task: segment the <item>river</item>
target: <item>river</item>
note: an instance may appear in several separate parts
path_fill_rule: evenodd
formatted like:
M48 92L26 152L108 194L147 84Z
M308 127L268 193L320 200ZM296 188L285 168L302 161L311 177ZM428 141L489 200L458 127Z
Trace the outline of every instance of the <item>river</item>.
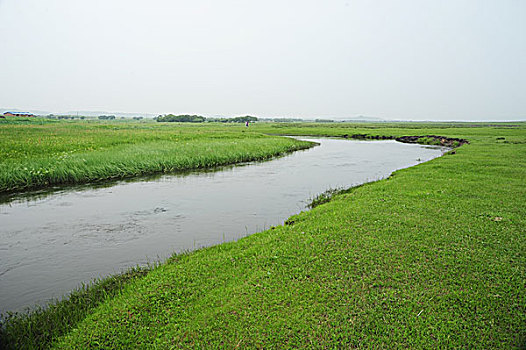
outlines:
M445 149L390 141L355 141L339 139L308 139L318 142L319 146L265 162L257 162L220 168L213 171L190 172L177 175L166 175L94 186L88 185L58 189L52 191L15 196L0 202L0 312L19 311L37 304L44 305L52 299L61 297L85 282L119 272L131 267L165 259L175 252L182 252L237 239L282 223L290 216L303 210L315 195L332 188L348 187L390 176L393 171L427 161L443 154Z

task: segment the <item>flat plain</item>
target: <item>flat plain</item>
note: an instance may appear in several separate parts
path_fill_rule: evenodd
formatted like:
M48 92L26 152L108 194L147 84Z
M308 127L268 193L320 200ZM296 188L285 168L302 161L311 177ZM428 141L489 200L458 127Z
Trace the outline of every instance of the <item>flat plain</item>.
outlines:
M86 349L91 348L340 348L524 348L526 333L526 218L526 123L397 123L271 124L261 123L249 127L208 125L166 127L176 133L187 128L205 133L224 128L224 143L246 137L273 141L264 134L332 136L339 137L386 137L435 135L466 139L470 142L435 160L395 172L390 178L350 189L334 196L326 203L292 217L282 225L237 241L178 255L148 271L114 277L77 293L74 297L32 314L15 316L3 326L2 340L12 348ZM99 127L112 129L113 123Z
M0 119L0 148L2 152L0 159L0 192L17 192L33 189L40 189L56 185L89 183L159 173L172 173L192 169L209 168L222 165L265 159L296 150L310 147L310 143L286 138L267 136L260 133L247 132L241 127L226 127L219 123L207 126L190 124L118 121L113 122L85 121L61 121L37 118Z

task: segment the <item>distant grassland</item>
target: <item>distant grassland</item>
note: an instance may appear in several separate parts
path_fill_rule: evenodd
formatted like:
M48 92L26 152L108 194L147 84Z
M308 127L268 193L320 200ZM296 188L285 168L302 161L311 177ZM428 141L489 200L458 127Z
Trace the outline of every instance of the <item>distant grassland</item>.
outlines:
M508 122L504 123L490 122L486 123L464 122L386 122L384 123L259 123L254 125L253 129L267 134L284 135L301 135L347 137L352 138L353 135L384 136L396 137L414 135L436 135L473 140L479 140L502 136L507 136L506 140L499 141L513 142L515 140L522 140L522 135L526 127L526 122Z
M98 293L105 285L45 313L14 317L3 328L0 337L9 348L97 349L244 348L411 348L522 349L526 343L526 123L488 125L410 124L262 124L250 126L251 131L279 134L342 136L356 134L395 136L434 134L468 139L471 143L432 161L395 172L390 178L358 187L334 196L329 202L292 217L284 225L232 242L176 256L147 273L114 281L118 290ZM104 294L96 301L92 300L96 294Z
M310 143L285 138L268 136L247 131L244 126L237 125L203 124L199 125L154 123L131 121L127 122L53 121L31 118L0 120L0 192L18 191L62 184L76 184L157 173L169 173L183 170L205 168L248 161L265 159L288 152L309 147Z

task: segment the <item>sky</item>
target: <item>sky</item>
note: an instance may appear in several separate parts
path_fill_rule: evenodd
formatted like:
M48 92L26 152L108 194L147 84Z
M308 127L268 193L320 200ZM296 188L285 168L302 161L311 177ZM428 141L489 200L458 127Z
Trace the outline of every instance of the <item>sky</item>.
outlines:
M91 110L164 114L197 114L207 116L237 116L351 119L360 116L402 120L526 120L526 0L321 0L257 1L214 0L148 0L0 0L0 107L54 112Z

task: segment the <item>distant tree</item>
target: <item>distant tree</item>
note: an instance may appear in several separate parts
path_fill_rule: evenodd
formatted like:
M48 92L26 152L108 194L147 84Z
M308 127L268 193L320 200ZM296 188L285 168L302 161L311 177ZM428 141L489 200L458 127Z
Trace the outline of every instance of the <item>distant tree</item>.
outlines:
M158 122L182 122L199 123L203 122L207 119L205 117L196 115L179 115L167 114L169 115L159 116L158 117L154 119Z
M246 116L231 118L230 117L229 122L243 123L250 122L254 122L258 120L258 118L257 117L249 116L248 115Z
M116 117L113 115L102 115L97 117L99 118L97 119L102 120L114 120Z
M224 123L240 123L253 122L258 121L258 118L257 117L249 116L241 116L243 117L225 118L216 118L212 121L216 121Z

